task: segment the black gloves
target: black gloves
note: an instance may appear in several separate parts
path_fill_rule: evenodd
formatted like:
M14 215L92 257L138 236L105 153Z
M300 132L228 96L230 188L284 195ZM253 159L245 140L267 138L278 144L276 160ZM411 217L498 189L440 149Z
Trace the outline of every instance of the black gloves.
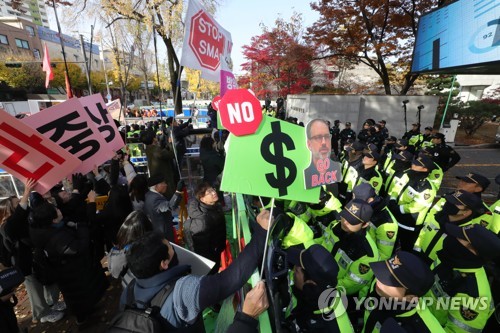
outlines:
M181 192L182 192L185 186L185 182L182 180L180 180L177 184L176 191Z
M77 173L72 175L72 180L73 188L74 190L78 190L81 193L83 189L85 184L85 180L84 176L80 173Z

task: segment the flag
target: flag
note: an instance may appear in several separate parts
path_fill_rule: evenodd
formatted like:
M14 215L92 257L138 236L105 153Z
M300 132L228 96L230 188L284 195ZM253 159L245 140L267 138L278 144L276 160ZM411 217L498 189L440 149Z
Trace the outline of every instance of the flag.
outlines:
M220 95L222 98L227 91L227 90L236 89L238 89L238 86L237 81L232 72L230 68L228 63L224 57L221 57L220 62L221 62L220 79Z
M72 90L71 92L71 87L68 74L65 70L65 81L67 94L67 98L70 99L73 97Z
M50 59L48 49L46 43L45 44L44 49L43 66L42 70L46 72L46 79L45 83L46 89L49 85L49 83L54 77L54 76L50 62Z

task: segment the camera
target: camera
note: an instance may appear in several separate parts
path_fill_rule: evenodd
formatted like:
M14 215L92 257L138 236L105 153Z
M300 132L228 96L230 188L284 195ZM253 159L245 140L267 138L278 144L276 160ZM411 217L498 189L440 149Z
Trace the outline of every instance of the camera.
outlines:
M424 105L420 105L417 107L419 110L424 109Z
M406 100L402 101L403 104L407 104L409 101L410 100Z

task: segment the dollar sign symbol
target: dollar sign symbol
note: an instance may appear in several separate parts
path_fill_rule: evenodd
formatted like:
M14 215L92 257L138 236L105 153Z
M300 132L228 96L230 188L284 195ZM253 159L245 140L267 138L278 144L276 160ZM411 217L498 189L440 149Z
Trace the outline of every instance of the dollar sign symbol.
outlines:
M279 121L274 121L271 125L272 132L264 137L261 144L261 155L267 162L276 166L276 176L272 173L268 173L265 175L267 181L271 187L278 189L280 197L286 195L287 195L287 187L291 185L295 180L297 175L297 170L295 164L291 159L284 157L282 144L284 145L288 151L295 150L294 142L288 134L281 132L280 123ZM274 145L274 155L270 149L271 145ZM286 168L289 172L287 177L286 175Z

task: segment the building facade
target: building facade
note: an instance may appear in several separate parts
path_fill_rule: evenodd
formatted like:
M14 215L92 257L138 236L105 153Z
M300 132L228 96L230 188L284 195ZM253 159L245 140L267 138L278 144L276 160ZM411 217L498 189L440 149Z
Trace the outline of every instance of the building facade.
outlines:
M23 19L31 22L39 26L43 26L49 29L49 23L47 13L47 9L44 0L23 0L18 8L14 9L12 6L12 0L0 0L0 17L13 17Z

